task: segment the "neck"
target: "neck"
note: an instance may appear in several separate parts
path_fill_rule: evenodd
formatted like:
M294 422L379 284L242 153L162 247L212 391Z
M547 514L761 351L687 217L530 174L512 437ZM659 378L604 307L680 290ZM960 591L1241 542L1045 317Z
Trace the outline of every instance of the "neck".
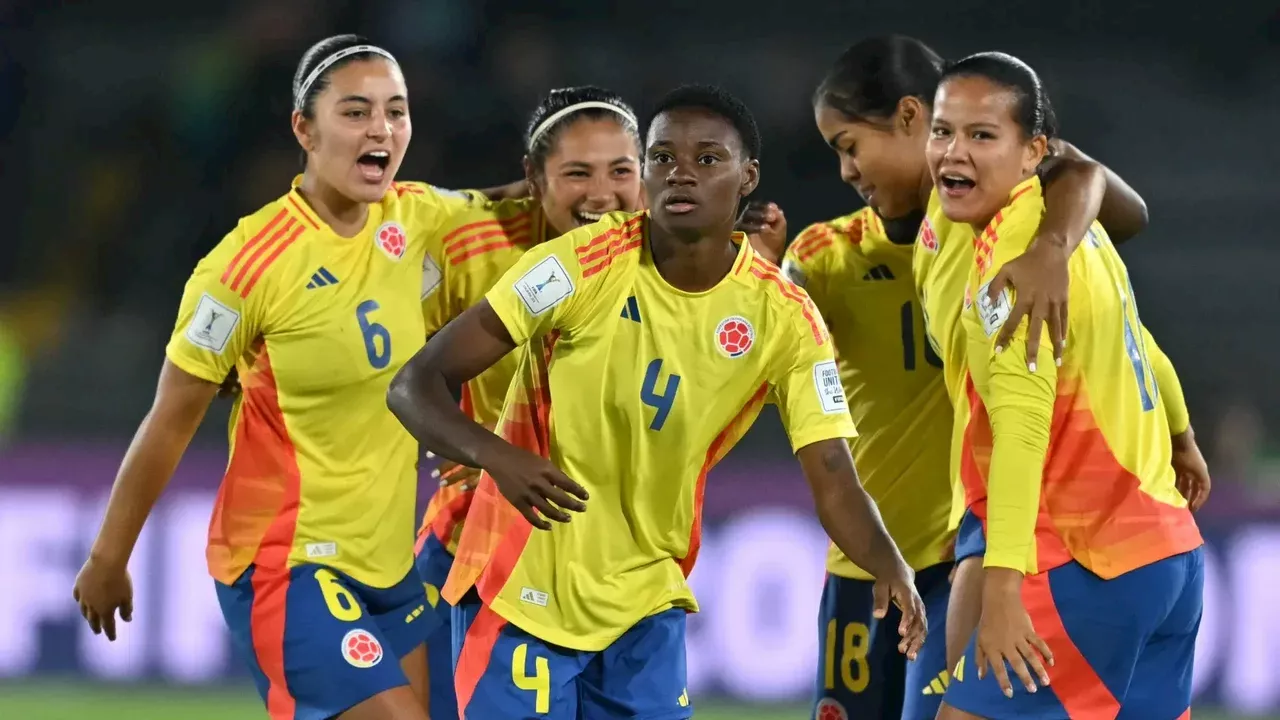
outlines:
M671 232L651 219L648 223L650 251L659 274L672 286L686 292L701 292L712 288L730 272L737 257L738 249L732 242L732 224L687 234Z
M352 200L344 196L331 186L321 183L315 175L306 172L298 188L300 193L324 223L328 224L341 237L353 237L362 230L367 219L368 207L366 203Z
M929 201L934 188L934 182L928 166L922 168L921 176L918 183L919 193L919 207L922 213L927 210Z
M923 210L917 210L903 217L891 220L882 220L890 242L897 245L910 245L914 243L918 234L924 215Z

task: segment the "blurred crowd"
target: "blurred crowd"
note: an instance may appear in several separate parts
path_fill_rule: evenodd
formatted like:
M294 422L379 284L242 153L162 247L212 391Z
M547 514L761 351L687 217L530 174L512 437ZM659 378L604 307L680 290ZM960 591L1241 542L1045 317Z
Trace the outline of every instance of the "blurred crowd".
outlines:
M1211 450L1217 508L1280 508L1280 461L1273 446L1280 417L1280 380L1268 368L1280 349L1271 310L1280 255L1268 217L1280 184L1254 137L1280 122L1280 19L1273 4L1243 0L1182 18L1116 3L1086 2L1061 11L1011 11L980 3L962 13L941 0L899 4L816 3L803 14L718 0L691 9L653 2L616 17L612 5L502 0L237 0L176 6L136 1L58 3L0 0L0 189L13 220L0 247L0 440L119 438L145 411L180 289L191 267L238 218L278 195L301 166L287 122L292 72L302 50L320 37L344 30L366 34L399 56L410 87L415 133L401 176L453 187L490 186L518 176L524 116L547 88L587 82L616 88L642 109L645 100L685 80L720 82L744 97L756 113L765 136L763 197L782 203L795 226L850 211L856 198L837 181L836 164L813 129L807 94L829 60L857 36L894 31L918 35L949 56L1001 48L1022 56L1046 76L1069 138L1118 170L1149 200L1153 227L1125 251L1143 302L1143 315L1179 367L1204 447ZM204 437L217 441L216 422Z

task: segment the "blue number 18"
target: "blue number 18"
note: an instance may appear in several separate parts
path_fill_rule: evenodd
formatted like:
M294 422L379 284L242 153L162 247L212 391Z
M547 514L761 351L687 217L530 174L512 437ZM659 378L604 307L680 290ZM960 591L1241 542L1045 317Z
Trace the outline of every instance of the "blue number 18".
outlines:
M660 395L657 391L657 385L663 361L655 358L648 366L641 390L641 402L656 409L654 417L649 426L651 430L659 431L665 423L673 406L681 379L679 375L671 374L665 385L665 389Z

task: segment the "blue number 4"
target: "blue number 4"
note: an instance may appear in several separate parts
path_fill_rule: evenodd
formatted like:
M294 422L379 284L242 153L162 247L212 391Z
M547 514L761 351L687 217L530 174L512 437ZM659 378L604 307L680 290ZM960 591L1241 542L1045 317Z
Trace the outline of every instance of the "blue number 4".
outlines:
M681 379L679 375L671 374L665 384L665 389L660 395L657 390L657 385L663 361L655 358L648 366L641 390L641 400L645 405L655 408L656 412L649 426L651 430L658 431L663 427L673 406Z
M391 357L391 336L386 327L370 320L369 314L379 309L380 305L374 300L365 300L356 309L356 317L363 338L368 360L371 366L376 369L383 369L389 364Z

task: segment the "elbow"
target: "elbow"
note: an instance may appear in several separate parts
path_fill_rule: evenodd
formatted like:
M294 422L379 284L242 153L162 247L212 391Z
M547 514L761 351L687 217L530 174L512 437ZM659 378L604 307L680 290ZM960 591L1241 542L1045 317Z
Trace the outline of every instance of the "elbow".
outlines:
M401 368L393 378L388 388L386 396L386 404L391 413L403 422L405 416L411 404L412 388L414 384L414 369L411 363Z

